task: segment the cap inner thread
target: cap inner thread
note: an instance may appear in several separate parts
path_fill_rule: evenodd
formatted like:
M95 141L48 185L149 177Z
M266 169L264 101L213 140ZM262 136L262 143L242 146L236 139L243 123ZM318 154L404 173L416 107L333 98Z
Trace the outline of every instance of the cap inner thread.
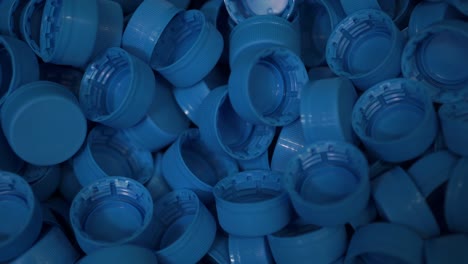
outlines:
M58 31L59 33L62 22L60 14L62 7L63 0L55 0L51 1L46 1L45 14L41 28L41 32L44 36L45 43L41 43L41 53L44 58L48 58L52 56L55 51L55 45Z
M8 93L12 79L13 75L13 62L10 53L4 44L0 43L0 103L4 100L4 96Z

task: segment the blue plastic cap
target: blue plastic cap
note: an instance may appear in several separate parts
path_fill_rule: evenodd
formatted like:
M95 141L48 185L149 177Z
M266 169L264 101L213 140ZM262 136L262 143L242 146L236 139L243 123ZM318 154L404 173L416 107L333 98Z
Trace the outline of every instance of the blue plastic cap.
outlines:
M295 210L299 216L309 223L321 226L331 226L345 224L359 214L368 204L370 189L367 160L358 148L346 142L320 141L308 146L301 154L292 158L283 179L283 184L288 192Z
M401 78L397 79L391 79L377 84L365 92L357 101L352 112L352 125L355 132L364 144L369 153L379 159L384 161L396 163L413 159L424 153L425 150L429 148L436 136L438 128L438 122L432 102L426 87L422 84L408 79Z
M391 0L393 1L385 0L341 0L342 6L346 14L350 15L355 12L364 9L371 9L380 10L384 12L390 16L395 22L399 24L403 24L411 10L412 4L412 0Z
M7 139L10 145L16 154L24 160L32 164L42 166L52 165L60 163L70 158L78 151L85 139L87 130L87 126L86 119L75 96L66 87L52 82L42 81L27 84L22 86L9 95L2 108L1 115L2 128Z
M453 152L459 155L464 156L468 156L468 139L466 136L468 132L468 123L466 117L468 113L468 101L460 101L454 103L446 104L442 105L439 109L438 115L442 128L442 134L448 149Z
M252 56L242 58L233 66L229 80L229 97L232 105L237 114L245 120L255 124L274 126L283 126L291 123L299 117L300 112L299 105L301 96L301 92L309 79L304 65L298 56L291 51L283 47L271 47L255 53L251 53Z
M331 70L337 75L349 78L355 85L358 89L365 90L377 83L388 79L397 77L401 71L401 54L403 50L404 39L402 34L388 15L381 11L368 9L355 12L344 19L335 27L328 40L326 50L326 60Z
M378 217L378 213L374 203L372 199L370 199L368 204L366 208L362 210L359 214L348 222L349 225L355 230L361 227L369 224L375 221Z
M155 206L155 214L157 222L156 228L158 232L156 248L156 254L160 263L174 264L181 263L195 263L201 259L210 249L215 239L216 233L216 221L203 204L192 191L182 189L171 192L159 200Z
M414 36L419 33L426 28L437 22L445 20L458 19L463 19L463 15L457 10L446 2L442 1L438 2L430 2L424 1L415 6L411 14L408 26L408 30L409 36Z
M168 184L163 175L162 163L163 155L160 151L155 155L154 160L154 171L152 176L145 185L145 186L148 190L150 193L152 198L155 202L171 191L171 187Z
M303 130L302 124L300 118L291 124L286 126L282 127L278 137L272 157L271 162L271 169L275 171L286 172L288 165L289 161L295 156L302 152L306 145Z
M269 170L271 169L270 164L269 151L266 151L260 156L256 158L248 160L237 160L238 166L239 164L240 171L257 170Z
M274 260L271 254L270 248L268 244L268 240L264 236L258 237L241 237L237 236L229 235L228 242L230 264L256 263L257 264L274 264Z
M222 155L214 153L207 148L200 139L200 133L196 128L184 131L180 136L165 153L162 160L162 172L165 179L172 189L189 189L195 192L200 199L206 204L210 203L213 199L212 193L213 187L217 182L223 178L236 173L238 169L236 161L227 155Z
M352 82L345 78L333 78L314 81L309 82L306 87L302 90L302 97L300 103L300 114L304 137L306 142L310 144L322 140L327 140L346 141L352 143L357 143L357 138L352 129L352 118L351 114L354 104L358 97Z
M423 252L424 242L417 233L400 225L388 223L379 223L377 222L363 227L357 230L354 234L350 242L344 263L347 264L358 263L362 261L365 263L423 263Z
M264 170L253 170L239 173L223 179L216 184L213 191L215 197L219 223L226 232L232 235L246 237L251 237L264 236L280 230L289 223L292 212L288 196L281 184L280 173Z
M237 23L239 23L246 19L250 17L256 16L267 15L273 15L288 19L292 17L296 8L296 0L283 0L269 1L247 0L224 0L227 9L231 18Z
M0 163L0 170L7 171L14 173L15 173L19 172L21 168L22 168L24 163L22 159L21 159L14 153L5 137L2 129L0 129L0 158L1 156Z
M123 245L119 246L116 246L104 248L95 251L79 260L76 264L93 264L102 263L125 264L137 263L140 264L158 264L157 258L153 251L150 249L133 245Z
M468 247L468 236L465 234L452 234L444 236L435 238L425 241L424 248L425 263L429 264L452 263L468 263L468 254L466 250Z
M468 233L468 210L466 210L467 206L468 192L468 157L459 159L452 171L446 188L444 204L445 218L448 228L451 232Z
M212 246L204 258L203 258L202 263L219 264L229 264L230 262L230 258L228 248L228 237L227 237L223 234L218 233ZM206 260L205 263L203 260Z
M36 196L41 202L46 200L51 197L58 187L61 181L61 170L60 165L46 166L37 166L30 164L25 164L22 170L19 174L25 178L30 185L33 191Z
M223 50L223 38L221 34L214 25L209 22L201 11L197 10L184 11L174 16L174 17L161 34L155 48L156 52L151 58L150 65L176 87L189 87L199 82L210 73L215 66L219 59Z
M227 95L228 93L227 86L223 86L212 90L202 103L195 119L200 130L200 134L203 142L213 151L217 153L226 153L233 158L241 160L250 160L259 157L267 150L273 139L275 132L275 128L271 126L260 125L256 125L244 120L235 112Z
M71 203L78 192L81 190L82 186L79 182L74 171L72 164L73 159L68 160L68 161L61 164L61 181L59 187L59 192L64 199L69 203L71 204Z
M129 14L135 11L138 7L143 1L144 0L111 0L118 3L119 3L122 9L124 14Z
M42 211L39 203L30 187L26 181L18 175L0 170L0 216L1 214L0 223L0 262L8 261L20 255L30 248L39 236L42 224Z
M4 0L0 2L0 35L15 37L20 38L21 34L20 29L20 21L22 12L27 2L28 1L22 0Z
M8 96L16 89L22 85L39 80L39 67L37 59L35 55L31 50L26 43L14 38L5 36L0 36L0 108Z
M153 158L149 151L138 148L130 143L121 131L115 130L111 128L102 126L97 126L90 131L86 142L77 154L73 157L73 168L77 178L82 186L86 186L98 179L116 175L122 175L136 180L143 184L147 182L151 177L153 173Z
M466 47L468 44L468 23L460 21L448 20L431 25L410 39L405 47L402 57L402 70L403 76L416 80L425 85L431 96L433 101L441 103L445 103L454 102L468 97L468 72L463 70L468 59L468 51Z
M229 42L229 64L232 69L241 59L241 63L245 63L245 60L250 60L252 56L264 49L274 46L280 46L288 49L298 56L301 54L301 38L299 30L290 22L280 17L269 15L264 16L255 16L247 19L238 25L234 27L230 35Z
M379 214L388 222L404 225L420 234L421 237L426 238L436 236L440 234L440 229L432 212L425 199L407 173L401 167L397 166L373 181L372 186L372 195Z
M302 221L294 221L285 228L273 234L268 236L268 239L272 254L277 264L289 264L293 263L297 264L316 263L332 263L340 258L346 252L347 246L347 236L345 227L341 225L333 227L320 227L304 223L299 223Z
M70 211L70 218L72 227L79 245L87 255L101 248L126 244L133 244L145 247L150 247L153 239L153 202L150 194L146 188L138 182L132 179L124 177L109 177L97 180L82 189L73 200Z

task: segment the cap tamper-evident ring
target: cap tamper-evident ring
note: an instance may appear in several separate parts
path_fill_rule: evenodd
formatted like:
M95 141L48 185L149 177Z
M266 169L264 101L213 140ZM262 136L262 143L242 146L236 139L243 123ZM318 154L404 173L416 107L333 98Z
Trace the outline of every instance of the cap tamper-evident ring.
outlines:
M436 2L432 2L424 1L416 5L411 14L408 25L408 32L409 36L414 36L419 33L426 28L437 22L445 20L458 19L463 19L463 15L457 10L446 2L444 1Z
M466 136L468 133L468 101L458 101L460 102L451 103L442 105L439 109L438 115L442 128L443 137L449 150L459 155L464 156L468 156L468 137Z
M79 260L76 264L94 264L101 263L124 264L129 264L133 263L144 264L158 264L157 258L153 251L150 249L138 246L126 244L126 245L108 247L100 249L89 254Z
M468 233L468 207L467 202L468 196L468 157L463 157L457 161L457 163L453 169L446 188L444 204L445 218L448 228L451 232Z
M256 16L267 15L273 15L281 17L285 19L289 19L293 16L296 9L296 4L297 0L282 0L270 1L248 0L224 0L226 7L231 18L237 23L239 23L246 19L250 17Z
M366 9L355 12L344 19L335 27L328 40L326 50L326 59L329 66L332 71L339 76L347 77L354 83L356 87L362 90L366 90L373 85L384 80L397 77L401 71L401 55L404 44L404 39L402 34L388 15L378 10Z
M134 179L143 184L149 180L153 173L153 158L149 151L138 148L130 143L121 131L103 126L97 126L89 132L87 140L79 152L73 157L73 168L77 178L82 186L86 186L98 179L116 175L122 175L126 177Z
M166 264L189 263L196 263L207 253L215 240L216 232L216 220L198 198L195 193L189 190L182 189L171 192L160 199L155 205L156 227L158 234L156 238L156 254L160 263Z
M468 247L468 235L464 234L450 234L425 241L424 248L424 253L425 259L427 264L436 264L445 263L449 264L464 263L468 263L468 254L466 250Z
M87 124L86 119L79 105L78 101L71 91L65 87L56 83L45 81L39 81L26 84L22 86L9 95L2 108L1 115L2 128L7 139L10 145L16 154L24 160L31 164L43 166L58 164L70 158L78 151L85 139L87 130Z
M281 229L289 223L292 212L288 196L281 184L280 173L264 170L253 170L239 173L225 178L218 182L213 189L213 193L215 197L218 220L222 228L228 233L235 236L250 237L265 236Z
M256 237L244 237L229 235L228 240L228 245L230 264L256 263L257 264L274 264L274 260L271 254L271 251L267 241L266 237L262 236Z
M18 256L31 247L38 237L40 233L42 224L42 211L39 203L30 187L26 181L18 175L0 170L0 216L1 214L0 223L0 262L8 261Z
M357 101L354 106L352 113L352 123L353 129L356 134L361 140L370 154L375 157L384 161L396 163L410 160L419 156L431 145L436 136L438 128L438 120L430 97L426 87L422 84L415 81L403 78L384 81L372 87L363 94Z
M30 185L38 200L42 202L46 200L51 197L58 187L62 178L60 165L46 166L37 166L30 164L25 164L22 170L19 174L24 178L25 178Z
M464 98L468 97L468 73L465 69L465 65L468 60L468 49L466 49L468 42L468 22L453 20L446 20L432 25L423 30L418 34L410 38L403 52L402 59L402 72L404 77L410 78L416 80L425 85L431 96L433 101L441 103L445 103L454 102Z
M146 188L138 182L129 178L117 176L113 176L95 181L81 190L74 199L71 205L70 214L71 225L79 245L87 255L101 248L126 244L133 244L145 247L150 247L153 239L153 202L150 194Z
M368 204L370 193L370 188L368 172L368 164L366 159L359 149L349 143L336 141L320 141L306 147L304 151L291 159L287 170L283 177L283 183L289 194L292 203L298 215L309 223L321 226L331 226L344 224L356 217Z

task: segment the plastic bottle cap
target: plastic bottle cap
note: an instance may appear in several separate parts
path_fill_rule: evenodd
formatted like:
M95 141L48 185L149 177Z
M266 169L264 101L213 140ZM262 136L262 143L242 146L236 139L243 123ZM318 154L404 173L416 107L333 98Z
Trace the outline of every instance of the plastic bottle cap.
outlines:
M58 187L60 183L61 177L61 172L60 165L46 166L37 166L30 164L26 164L22 171L20 173L21 176L27 180L39 201L45 201L52 196Z
M301 92L303 88L309 80L306 69L299 57L289 50L282 47L271 47L240 60L233 66L229 80L229 97L232 105L237 114L245 120L256 124L260 124L272 126L283 126L291 123L299 117L300 112L299 107Z
M404 225L418 232L423 238L427 238L439 235L440 231L438 224L425 199L419 191L417 187L413 182L410 177L401 167L397 166L373 181L373 185L372 194L379 214L387 221L398 224Z
M266 237L242 237L231 235L229 235L228 242L229 253L230 263L233 264L251 263L266 264L273 264L274 262Z
M225 153L234 158L240 160L249 160L254 159L262 155L267 150L273 139L275 131L274 127L262 125L256 125L242 119L234 110L227 95L227 86L223 86L212 90L202 103L195 119L200 131L200 135L204 143L212 150L216 153Z
M272 254L277 264L300 263L332 263L340 258L346 252L347 246L347 236L345 227L342 225L331 227L320 227L313 225L309 225L305 223L300 223L300 221L295 221L282 230L268 236L268 239Z
M329 67L325 66L320 66L322 67L317 67L309 69L308 74L310 80L316 80L332 78L337 77L330 69Z
M200 133L196 128L184 131L180 136L165 153L162 160L162 169L163 175L167 182L173 190L180 189L189 189L195 192L200 199L206 204L213 201L212 191L215 184L223 178L236 173L238 169L236 161L229 156L216 154L210 151L202 142L200 138Z
M366 208L362 210L359 214L348 222L349 225L355 230L361 227L369 224L373 222L377 219L378 215L377 208L376 210L375 204L371 198Z
M171 192L159 200L155 206L155 214L157 218L157 224L156 229L160 231L157 237L156 254L160 263L195 263L201 259L209 250L214 241L216 234L216 221L203 204L192 191L182 189Z
M298 215L309 223L321 226L331 226L344 224L351 220L367 206L370 192L370 186L368 176L368 164L363 154L354 146L346 142L320 141L308 146L301 154L292 158L283 179L283 183L288 192L294 207Z
M184 11L174 16L174 17L161 34L155 48L158 53L151 58L150 65L176 87L189 87L201 81L215 66L220 57L223 50L223 38L220 32L209 22L201 11L197 10Z
M288 165L289 161L295 156L302 152L306 145L303 130L302 124L300 119L299 119L288 125L281 128L278 139L276 143L271 162L271 169L275 171L286 172Z
M20 34L20 28L19 24L21 16L22 11L27 2L28 1L16 0L5 0L0 2L0 35L16 37L19 38Z
M0 170L7 171L14 173L15 173L19 172L21 168L22 168L24 163L22 159L21 159L14 153L6 139L3 133L3 129L0 129L0 158L1 156L0 163Z
M0 215L2 216L0 219L0 262L8 261L20 255L30 248L36 240L41 230L42 222L42 213L41 208L30 187L26 181L18 175L8 172L0 171Z
M131 263L148 264L158 264L157 258L153 251L150 249L133 245L122 245L120 246L116 246L103 248L93 252L80 259L76 264L91 264L102 263L125 264Z
M124 14L129 14L134 12L143 1L144 0L111 0L120 4Z
M335 27L328 40L326 50L326 59L329 66L332 71L339 76L347 77L354 83L357 88L364 90L381 81L396 77L400 74L401 68L401 55L404 43L403 35L388 15L381 11L368 9L355 12L344 19Z
M468 184L465 183L468 181L468 158L464 157L459 160L453 169L446 188L444 210L445 208L445 219L447 223L449 230L453 232L468 233L468 214L466 209L467 205L468 193Z
M131 244L140 245L144 247L150 247L153 237L153 202L150 194L144 186L132 179L123 177L109 177L95 181L81 190L74 199L71 205L70 214L71 224L78 243L83 251L87 254L89 254L101 248L126 244Z
M301 121L304 135L306 142L310 144L316 141L327 140L346 141L352 143L357 143L357 138L354 133L351 125L352 121L350 113L352 112L354 104L358 97L352 82L345 78L337 78L325 79L309 82L307 86L303 89L300 104Z
M443 137L448 148L448 149L457 154L463 156L468 156L468 139L466 136L468 132L468 123L466 117L468 110L468 101L460 101L454 103L446 104L442 105L439 109L438 115L442 128L443 133Z
M457 10L444 1L438 2L431 2L425 1L418 4L412 11L408 26L408 30L409 36L414 36L419 33L426 28L437 22L445 20L456 19L462 19L463 15Z
M344 263L349 264L362 260L366 263L423 263L423 241L415 232L400 225L388 223L373 223L356 230L350 242Z
M377 84L365 92L357 101L352 112L352 125L355 132L364 144L369 152L377 158L389 162L400 162L409 160L417 157L423 153L431 144L434 140L436 136L438 128L438 123L432 102L425 86L420 83L410 80L401 78L399 79L391 79Z
M73 157L73 168L77 178L82 186L86 186L98 179L116 175L122 175L136 180L143 184L147 182L151 177L153 173L153 158L149 151L138 148L131 144L125 136L120 131L107 127L101 126L97 126L90 131L86 142L78 153Z
M293 15L296 8L296 0L285 0L269 1L247 0L224 0L227 9L231 18L237 23L239 23L246 19L250 17L264 15L272 15L279 16L286 19L290 18Z
M82 186L79 182L74 172L72 164L72 160L68 160L68 161L63 163L61 166L62 166L61 171L62 171L61 176L61 180L59 188L59 192L65 199L68 203L71 203L78 192L81 190Z
M218 233L213 244L206 256L202 259L202 263L219 264L229 264L230 262L230 258L228 248L228 237L225 237L227 236ZM203 260L207 260L204 263Z
M280 178L280 173L264 170L253 170L239 173L223 179L216 184L213 191L215 197L219 223L226 232L232 235L247 237L265 236L279 230L288 224L291 216L291 208L287 194L281 185Z
M9 95L2 108L2 126L6 137L10 145L17 155L26 161L32 164L42 166L58 164L68 159L78 151L86 136L87 128L86 119L75 96L67 88L55 83L44 81L37 81L22 86Z
M254 16L245 20L238 25L234 27L230 35L229 42L229 64L232 69L239 61L243 61L240 63L246 63L245 60L252 60L251 56L267 48L274 46L280 46L289 49L290 51L298 56L301 54L301 38L300 33L291 22L283 18L271 15L265 15L261 16Z
M468 236L465 234L453 234L435 238L425 241L425 245L424 250L425 260L427 264L452 263L468 263L468 255L465 248L468 248Z
M443 21L432 25L423 30L418 34L410 39L405 47L402 57L402 72L405 77L417 80L426 86L434 102L444 103L453 102L468 97L468 73L462 69L468 60L468 51L466 47L468 44L468 23L460 21L450 20L452 21Z

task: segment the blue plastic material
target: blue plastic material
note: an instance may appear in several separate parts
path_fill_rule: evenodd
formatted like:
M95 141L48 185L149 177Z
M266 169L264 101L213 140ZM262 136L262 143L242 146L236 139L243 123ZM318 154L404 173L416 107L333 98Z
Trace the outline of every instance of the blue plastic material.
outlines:
M349 225L355 230L361 227L369 224L373 222L377 219L378 215L377 208L376 210L375 204L371 198L366 208L363 210L355 217L348 222Z
M68 159L78 151L86 137L87 127L86 119L75 96L66 87L52 82L42 81L37 81L22 86L9 95L2 108L1 115L2 127L5 135L10 145L16 154L24 160L32 164L42 166L52 165L60 163Z
M329 67L325 66L320 66L322 67L317 67L309 69L308 74L310 80L316 80L332 78L337 77L330 69Z
M432 143L436 136L438 128L438 123L435 111L430 97L425 86L418 82L402 78L389 80L379 83L368 90L357 100L352 113L352 125L355 132L364 144L369 153L379 159L389 162L400 162L409 160L417 157L423 153Z
M236 173L238 169L236 161L227 155L216 154L210 151L202 142L200 138L200 133L196 128L184 131L180 136L165 153L162 160L162 172L165 179L172 189L189 189L195 192L202 202L207 204L213 201L212 191L215 184L223 178Z
M212 246L207 254L204 258L205 259L207 263L214 264L230 264L230 258L228 248L228 239L229 238L222 234L218 233Z
M182 11L174 17L161 34L155 48L158 53L154 55L151 59L150 65L176 87L187 87L192 86L199 82L210 73L215 66L219 59L223 50L223 38L221 34L214 25L209 22L201 11L197 10Z
M463 15L457 10L446 2L443 1L439 2L431 2L423 1L416 6L412 12L411 15L408 26L408 30L409 36L414 36L419 33L426 28L437 22L445 20L458 19L463 19Z
M302 51L301 56L306 66L313 67L325 64L325 51L328 38L335 27L345 16L339 0L305 0L299 7L299 15L301 38L301 45Z
M332 71L339 76L348 77L358 89L365 90L379 82L396 77L401 73L401 54L403 50L404 40L403 36L390 17L382 11L366 9L355 12L344 19L335 27L328 40L326 50L326 59L329 66Z
M16 89L22 85L39 80L39 68L37 58L26 43L14 38L5 36L0 36L0 108L8 96Z
M404 24L404 21L407 21L408 14L411 10L412 4L412 0L350 0L341 0L342 6L346 14L350 15L355 12L364 9L370 9L381 10L387 14L398 24Z
M287 170L288 164L291 159L292 158L300 153L302 153L304 148L306 145L301 121L298 119L291 124L286 126L282 127L277 140L273 154L271 162L271 169L275 171L284 172Z
M147 113L143 120L136 124L135 126L122 130L123 132L130 140L137 147L154 152L158 151L169 145L184 131L189 127L190 123L184 114L178 106L171 91L171 87L169 83L160 76L156 75L156 90L154 97ZM141 93L140 96L145 96L145 93Z
M308 223L323 226L331 226L344 224L357 216L368 204L370 193L369 175L367 161L363 154L354 146L346 142L320 141L308 146L303 152L292 158L287 170L283 178L283 183L290 196L293 205L298 215Z
M145 186L148 190L150 193L152 198L155 202L157 201L162 197L171 191L171 188L163 176L162 164L163 154L160 152L155 155L154 160L154 171L152 176L145 185Z
M264 236L280 230L289 223L292 211L287 194L281 184L280 173L263 170L253 170L239 173L223 179L214 186L213 193L215 198L219 224L228 233L232 235L246 237L253 237Z
M345 141L351 143L357 143L357 138L353 131L352 124L352 118L351 114L354 104L358 97L352 82L345 78L333 78L314 81L309 82L307 86L303 89L300 104L300 114L305 141L310 144L316 141L325 140Z
M91 130L88 136L87 141L73 159L73 168L77 178L82 186L86 186L98 179L104 178L109 176L122 175L136 180L143 184L147 182L151 177L153 173L153 158L149 151L138 148L131 144L128 140L120 131L108 127L98 126Z
M81 190L82 186L79 182L77 178L72 165L72 160L74 159L72 159L61 164L61 179L62 177L59 187L59 192L66 201L67 201L70 205L77 193Z
M271 126L283 126L291 123L299 117L300 113L299 104L303 88L309 80L306 69L300 58L291 51L283 47L270 47L254 53L250 53L250 56L239 59L232 69L228 84L229 96L232 105L237 114L245 120L255 124L261 124Z
M320 264L330 264L337 260L346 252L347 246L347 236L345 227L341 225L333 227L318 227L314 225L309 225L305 223L300 223L300 221L295 221L282 230L273 234L268 236L268 239L272 254L277 264L305 264L309 263Z
M275 132L275 128L270 126L260 125L256 125L242 119L234 110L227 95L228 93L227 86L223 86L212 90L202 103L195 119L199 127L202 140L206 145L216 153L226 153L233 158L243 160L250 160L259 157L267 150L273 139Z
M468 263L468 254L466 249L468 248L468 236L465 234L453 234L435 238L425 241L424 250L425 259L427 264L440 264L442 263L449 264Z
M292 23L280 17L267 15L268 16L255 16L247 19L232 29L229 41L229 64L231 69L241 60L243 64L247 60L251 59L252 54L259 52L266 48L277 46L285 47L298 56L301 54L301 42L300 32L296 29Z
M79 246L87 255L101 248L126 244L130 244L139 245L145 247L150 247L154 238L153 203L151 196L147 189L137 181L126 177L114 176L95 181L81 190L74 199L71 205L70 214L71 225Z
M274 264L274 260L271 253L266 237L241 237L229 235L228 242L230 264L256 263L261 264Z
M123 245L119 246L116 246L104 248L98 250L86 256L79 260L76 264L94 264L101 263L124 264L136 263L141 264L158 264L157 258L153 251L147 248L137 246L133 245Z
M405 77L414 79L425 85L434 102L445 103L454 102L468 97L468 73L462 69L468 59L468 51L466 47L468 44L468 23L454 20L447 20L432 25L423 30L418 34L410 39L405 47L402 57L402 72Z
M32 247L27 250L27 251L17 258L8 263L13 264L18 264L37 263L43 261L47 262L47 264L59 264L74 263L79 258L80 254L73 246L60 228L55 226L49 226L45 225L42 230L42 234Z
M39 236L42 224L42 211L39 203L30 187L26 181L18 175L0 170L0 216L0 248L0 262L8 261L20 255L30 248Z
M248 160L237 160L238 166L239 164L240 171L255 170L270 170L271 168L270 163L269 152L267 151L260 156L254 159Z
M227 9L230 16L236 23L240 23L250 17L265 15L273 15L288 19L292 17L296 8L296 0L283 0L269 1L247 0L224 0Z
M60 183L61 179L61 170L60 165L46 166L37 166L30 164L25 164L22 170L19 174L29 183L33 191L36 196L41 202L46 200L51 197L58 187Z
M372 188L372 195L379 213L385 220L394 223L404 225L419 233L422 238L427 238L439 235L440 231L438 224L425 199L407 173L400 167L398 166L393 169L380 176L380 177L373 181Z
M188 263L195 263L201 259L209 250L215 239L216 233L216 221L208 210L192 191L186 190L177 190L168 194L159 200L155 206L155 214L157 222L156 228L158 231L156 238L156 253L159 263L167 264Z
M423 250L424 242L418 234L400 225L387 223L373 223L356 230L351 240L344 263L346 264L359 263L360 260L366 263L406 263L423 264Z
M27 2L28 1L22 0L4 0L0 2L0 35L9 36L13 37L20 38L21 34L20 29L20 21L22 12Z
M445 219L448 226L449 230L453 232L468 233L468 206L467 202L468 196L468 158L464 157L458 161L453 169L447 185L444 203L445 215Z
M452 5L456 8L466 16L468 16L468 2L461 0L446 0L448 3Z
M16 173L21 169L24 163L22 159L21 159L14 153L6 139L3 133L3 129L0 129L0 158L1 156L0 163L0 170Z
M468 101L461 101L453 103L447 104L442 105L439 110L438 116L441 124L443 133L443 137L448 148L448 149L457 154L463 156L468 156L468 137L466 136L468 132L468 123L466 117L468 113Z
M122 9L124 14L129 14L135 11L138 7L143 1L144 0L111 0L118 3L119 3Z
M40 80L46 80L58 83L70 89L78 99L80 90L81 82L83 78L83 72L77 69L72 67L47 63L43 63L39 65L40 69Z

